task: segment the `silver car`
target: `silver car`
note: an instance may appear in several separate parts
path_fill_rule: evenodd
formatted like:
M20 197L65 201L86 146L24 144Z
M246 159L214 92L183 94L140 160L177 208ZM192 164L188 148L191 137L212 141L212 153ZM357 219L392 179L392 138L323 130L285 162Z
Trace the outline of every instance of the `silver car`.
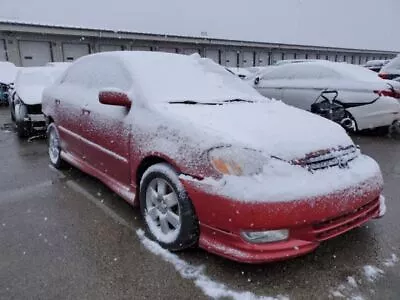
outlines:
M254 77L251 83L264 96L281 100L287 104L325 116L343 125L346 129L354 131L377 128L387 129L392 125L397 125L400 118L400 105L399 101L400 95L393 87L391 83L378 77L376 73L362 67L343 63L337 63L326 61L307 62L281 65L266 69Z

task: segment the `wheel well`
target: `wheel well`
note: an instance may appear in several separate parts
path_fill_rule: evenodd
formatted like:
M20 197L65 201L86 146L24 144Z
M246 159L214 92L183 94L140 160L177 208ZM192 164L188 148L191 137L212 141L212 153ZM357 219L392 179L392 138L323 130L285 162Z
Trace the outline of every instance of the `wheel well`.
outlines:
M136 185L138 189L142 178L143 175L147 169L153 165L160 163L168 163L166 160L157 156L151 156L144 158L137 169L136 174Z
M47 117L48 123L49 124L50 124L54 122L54 119L50 116Z

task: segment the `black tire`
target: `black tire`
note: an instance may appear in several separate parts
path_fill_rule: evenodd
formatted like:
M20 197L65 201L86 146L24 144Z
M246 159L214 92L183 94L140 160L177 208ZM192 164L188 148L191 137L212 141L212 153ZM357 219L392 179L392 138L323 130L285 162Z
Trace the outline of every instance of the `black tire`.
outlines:
M16 125L17 133L18 137L22 139L22 138L26 138L30 136L30 132L28 124L24 122L17 122Z
M146 231L149 238L159 243L164 248L173 251L180 251L197 245L199 237L199 222L194 207L178 177L178 173L167 163L159 163L147 169L142 178L140 185L140 207L142 215L146 225ZM178 202L180 222L181 222L180 228L177 232L177 237L172 240L167 242L163 241L156 237L148 223L150 218L147 213L147 204L146 197L149 186L154 180L158 180L160 179L166 181L176 194Z
M48 152L51 165L58 169L61 169L65 167L65 163L63 159L61 157L61 140L57 129L53 122L48 127L47 132ZM52 154L52 150L57 151ZM55 138L57 140L52 140ZM51 144L54 143L56 144Z
M16 120L14 110L15 112L15 108L14 107L11 103L10 110L11 119L14 123Z

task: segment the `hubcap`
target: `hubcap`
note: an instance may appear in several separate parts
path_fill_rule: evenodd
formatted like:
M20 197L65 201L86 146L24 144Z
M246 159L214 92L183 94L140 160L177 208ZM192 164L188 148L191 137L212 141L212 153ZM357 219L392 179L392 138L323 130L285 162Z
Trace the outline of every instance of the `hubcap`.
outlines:
M59 157L59 151L60 153L59 146L59 140L56 133L54 129L53 128L50 132L49 139L49 154L51 162L55 164L58 161Z
M146 191L146 221L152 234L161 242L170 243L175 241L180 232L181 224L180 207L179 209L178 195L172 187L166 180L159 178L155 178L149 184Z

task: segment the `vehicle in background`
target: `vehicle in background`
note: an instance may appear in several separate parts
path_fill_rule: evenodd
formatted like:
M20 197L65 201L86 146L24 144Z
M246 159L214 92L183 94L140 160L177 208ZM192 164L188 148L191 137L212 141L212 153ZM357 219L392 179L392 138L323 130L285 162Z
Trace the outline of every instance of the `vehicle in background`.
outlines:
M384 133L391 125L397 125L400 118L400 110L399 95L390 83L380 78L373 72L360 66L326 61L315 61L304 63L286 64L267 71L256 76L253 83L254 87L264 96L281 100L285 103L302 109L310 111L315 103L319 103L328 110L331 105L334 109L338 109L337 104L343 108L339 111L343 114L341 120L334 119L349 130L356 131L374 128ZM328 96L335 96L327 100L331 104L327 105L326 99L321 96L328 92L336 91L337 95L332 93Z
M10 89L15 80L17 72L17 67L13 64L9 62L0 62L0 105L4 105L7 106L9 105L9 101Z
M10 105L11 117L16 125L18 136L22 138L30 136L34 131L38 131L46 129L46 126L41 103L43 90L54 82L62 73L67 67L63 65L64 66L42 67L35 67L21 68L18 73L15 83Z
M248 69L244 68L229 67L228 69L234 74L240 78L241 79L245 79L252 75L252 74Z
M48 125L49 158L52 165L59 168L66 161L100 180L131 204L139 206L147 229L147 235L165 248L176 251L199 245L206 250L240 262L257 263L286 259L313 251L320 243L361 225L371 219L383 215L382 178L379 167L371 158L361 154L343 128L334 123L312 114L263 97L250 86L209 59L194 55L190 56L157 52L122 51L93 54L78 59L61 78L43 92L43 109Z
M318 61L320 60L314 59L289 59L287 60L281 60L276 62L273 66L278 66L287 64L300 63L311 62Z
M64 67L65 69L71 65L73 63L69 62L50 62L48 63L44 66L57 67Z
M364 64L363 66L368 69L375 72L379 73L383 66L384 66L391 61L389 60L371 60Z
M400 77L400 56L399 54L396 58L392 59L389 63L382 67L382 68L379 73L379 76L383 79L392 80L397 78Z

